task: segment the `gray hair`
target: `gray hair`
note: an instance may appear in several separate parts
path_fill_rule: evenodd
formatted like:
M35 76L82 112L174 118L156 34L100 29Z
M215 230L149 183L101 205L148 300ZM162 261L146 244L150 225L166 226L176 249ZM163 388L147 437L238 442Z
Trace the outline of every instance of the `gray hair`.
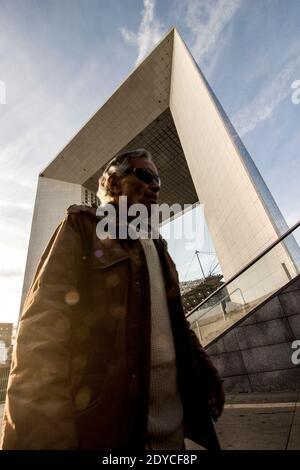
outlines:
M99 185L97 194L99 198L102 206L103 205L114 201L114 195L111 190L110 177L114 174L121 177L127 169L131 167L131 161L141 158L152 161L152 156L150 152L145 149L141 148L141 149L132 150L117 154L106 166L101 177L99 179Z

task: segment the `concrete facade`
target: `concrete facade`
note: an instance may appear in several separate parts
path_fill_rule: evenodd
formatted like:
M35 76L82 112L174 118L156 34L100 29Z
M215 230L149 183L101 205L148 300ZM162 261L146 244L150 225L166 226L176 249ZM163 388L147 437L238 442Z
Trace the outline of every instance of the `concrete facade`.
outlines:
M116 153L132 148L145 147L152 153L162 179L161 203L193 204L199 201L205 204L205 214L224 276L226 280L258 254L288 228L268 189L253 162L206 81L176 30L172 29L166 36L64 148L40 175L37 192L23 290L22 303L32 280L38 261L53 231L63 217L68 206L73 203L86 203L85 189L95 195L98 185L98 180L104 166ZM273 262L289 264L294 276L297 267L293 264L290 249L281 248L279 255ZM282 268L278 273L279 278L285 279L286 274Z
M300 364L292 363L292 355L295 350L291 348L293 341L300 340L300 277L299 275L235 326L210 344L207 348L208 353L224 378L226 391L234 393L241 392L267 392L300 390Z

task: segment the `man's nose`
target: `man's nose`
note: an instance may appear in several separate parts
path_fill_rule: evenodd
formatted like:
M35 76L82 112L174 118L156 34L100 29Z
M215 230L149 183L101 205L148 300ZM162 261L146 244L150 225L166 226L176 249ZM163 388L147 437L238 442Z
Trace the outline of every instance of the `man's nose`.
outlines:
M160 187L156 182L152 182L150 185L151 190L156 193L158 193L160 189Z

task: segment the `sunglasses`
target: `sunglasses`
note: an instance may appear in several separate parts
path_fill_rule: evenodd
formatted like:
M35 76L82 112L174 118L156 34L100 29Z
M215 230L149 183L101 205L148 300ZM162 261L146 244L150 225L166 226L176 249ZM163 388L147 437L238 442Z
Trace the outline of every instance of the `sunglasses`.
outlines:
M161 186L161 180L159 176L154 174L149 170L145 168L127 168L124 173L129 174L129 173L133 173L137 178L147 184L149 184L153 182L154 181L157 185Z

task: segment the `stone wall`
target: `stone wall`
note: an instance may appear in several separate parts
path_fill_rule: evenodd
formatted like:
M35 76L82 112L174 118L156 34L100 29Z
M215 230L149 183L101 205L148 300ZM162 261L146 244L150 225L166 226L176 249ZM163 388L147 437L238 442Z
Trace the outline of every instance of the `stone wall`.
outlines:
M274 295L257 308L230 330L211 343L206 349L225 381L225 388L227 392L255 392L288 391L300 390L300 365L294 365L291 358L294 351L292 344L295 339L300 340L300 274Z

